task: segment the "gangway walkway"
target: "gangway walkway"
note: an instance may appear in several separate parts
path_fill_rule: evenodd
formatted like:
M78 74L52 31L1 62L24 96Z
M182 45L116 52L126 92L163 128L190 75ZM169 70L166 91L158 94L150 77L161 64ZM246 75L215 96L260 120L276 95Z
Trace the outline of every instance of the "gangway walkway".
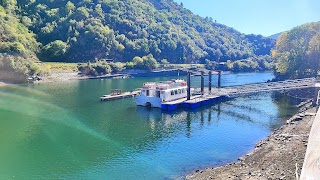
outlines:
M244 85L232 86L221 88L213 88L210 94L207 88L206 88L203 95L207 95L211 94L221 96L235 97L238 96L248 94L260 92L277 91L295 89L300 89L314 87L316 82L316 78L306 78L302 79L299 79L282 81L274 82L270 82L251 84ZM199 94L197 93L201 93L200 88L196 88L194 93Z

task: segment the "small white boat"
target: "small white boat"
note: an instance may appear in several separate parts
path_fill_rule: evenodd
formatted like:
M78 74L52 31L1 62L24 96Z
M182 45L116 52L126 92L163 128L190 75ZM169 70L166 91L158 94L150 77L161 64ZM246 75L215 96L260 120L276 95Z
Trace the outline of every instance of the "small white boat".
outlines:
M187 82L183 80L179 79L175 80L174 80L162 82L150 82L144 83L140 94L136 96L136 104L139 106L148 106L160 108L162 103L176 100L181 99L187 97Z

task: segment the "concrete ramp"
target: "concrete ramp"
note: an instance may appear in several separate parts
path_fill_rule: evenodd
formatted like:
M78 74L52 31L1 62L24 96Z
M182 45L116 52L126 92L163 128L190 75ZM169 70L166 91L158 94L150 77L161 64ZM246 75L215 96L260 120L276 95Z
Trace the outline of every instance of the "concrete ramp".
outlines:
M318 110L317 114L314 120L313 125L310 132L307 149L301 174L300 179L301 180L320 180L320 111Z

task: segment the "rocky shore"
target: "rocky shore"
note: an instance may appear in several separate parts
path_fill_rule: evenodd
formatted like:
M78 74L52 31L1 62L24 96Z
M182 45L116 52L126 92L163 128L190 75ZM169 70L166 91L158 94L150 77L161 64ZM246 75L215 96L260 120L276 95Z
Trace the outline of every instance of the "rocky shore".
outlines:
M306 150L309 133L317 110L311 106L311 102L307 100L307 102L300 104L298 113L288 120L286 124L276 130L264 140L260 141L252 152L243 157L239 158L237 162L231 163L221 167L209 168L201 170L197 170L191 174L186 176L185 179L222 179L220 180L229 179L248 179L252 180L257 179L261 180L268 179L297 179L301 172Z
M2 82L0 82L0 87L6 85L6 83Z

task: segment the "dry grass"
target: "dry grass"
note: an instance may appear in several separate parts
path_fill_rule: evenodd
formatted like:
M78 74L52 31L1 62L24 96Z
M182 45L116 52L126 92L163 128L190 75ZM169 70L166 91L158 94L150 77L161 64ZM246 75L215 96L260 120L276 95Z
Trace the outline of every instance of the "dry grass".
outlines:
M71 63L53 62L40 62L38 64L44 72L49 73L61 73L74 72L78 72L78 68L77 67L78 63Z

